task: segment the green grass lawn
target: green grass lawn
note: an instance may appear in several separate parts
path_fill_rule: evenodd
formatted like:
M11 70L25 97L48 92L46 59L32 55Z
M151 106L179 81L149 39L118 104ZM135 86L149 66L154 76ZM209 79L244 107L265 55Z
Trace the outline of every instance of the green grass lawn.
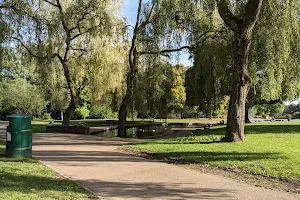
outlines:
M177 123L200 123L207 124L212 123L210 124L218 123L223 119L215 118L211 119L205 118L185 118L183 119L155 119L155 122L160 122Z
M78 185L74 182L65 179L59 178L55 176L55 172L41 164L37 161L33 159L7 158L4 156L5 152L5 146L4 141L0 138L0 199L14 200L49 199L58 200L83 199L88 199L93 196Z
M139 151L147 153L157 158L178 161L185 163L197 164L220 167L220 168L245 174L259 175L266 177L287 181L300 182L300 121L296 122L257 123L246 126L246 141L242 143L221 143L213 142L218 140L225 134L225 127L221 127L208 130L194 132L190 137L165 140L159 140L141 143L130 146Z
M32 132L35 133L46 133L46 126L48 125L44 124L32 124Z

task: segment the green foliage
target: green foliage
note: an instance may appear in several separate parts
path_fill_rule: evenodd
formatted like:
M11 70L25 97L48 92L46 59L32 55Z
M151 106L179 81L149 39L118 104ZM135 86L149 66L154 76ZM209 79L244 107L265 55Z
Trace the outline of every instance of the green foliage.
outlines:
M95 105L93 105L90 107L90 111L89 118L92 119L112 119L117 117L117 113L114 113L111 108L112 107L110 107L106 105L99 106Z
M51 114L52 113L45 113L42 115L42 119L45 120L51 120L52 119Z
M299 75L300 31L299 27L300 24L298 15L300 7L300 3L299 0L290 0L283 3L279 1L271 1L263 2L262 13L254 32L253 49L250 56L250 70L254 92L261 99L268 100L285 100L298 98L300 90Z
M5 115L15 113L25 113L37 116L41 116L46 107L46 105L49 103L45 101L43 96L40 90L36 86L29 83L23 79L18 79L14 80L10 80L3 82L1 82L0 87L0 93L1 113Z
M266 116L270 115L272 116L277 115L275 116L279 115L279 116L283 114L285 108L283 104L281 103L276 103L274 104L263 104L254 106L251 110L253 110L250 112L255 112L254 114L263 116L262 115Z
M35 133L46 133L46 129L47 125L43 124L32 124L32 132Z
M75 112L74 113L74 119L80 120L81 119L86 119L90 114L90 112L87 106L87 104L84 104L83 106L76 108Z
M285 2L275 1L264 1L261 15L255 27L249 65L249 71L251 79L251 88L248 97L248 106L259 104L261 100L281 100L294 99L299 97L300 86L299 81L299 49L300 36L299 25L300 23L298 15L300 8L299 0L290 0ZM205 112L212 110L216 111L219 104L224 95L228 95L230 90L231 81L231 42L234 37L230 31L226 31L226 35L216 36L212 39L208 39L204 44L198 46L194 53L194 66L187 73L186 83L187 97L187 105L198 105L201 110ZM211 28L217 30L227 30L220 22L220 16L215 13L211 15ZM240 4L236 1L231 1L232 10L237 14L242 14L244 4ZM195 28L191 35L197 35L203 28L199 30ZM197 27L199 21L195 21L189 25ZM211 9L212 13L215 10Z
M216 117L221 118L226 118L229 105L230 97L228 96L224 96L224 97L219 106L220 107L216 109L213 114L215 118Z
M185 106L186 96L186 90L184 86L185 82L185 73L187 70L187 68L182 65L177 65L173 67L172 68L172 69L174 80L173 86L171 90L172 94L171 98L171 102L167 104L170 111L171 110L176 113L182 113Z
M228 95L230 90L229 86L231 82L230 75L231 66L230 65L231 60L230 55L228 49L227 43L220 43L209 39L207 42L197 47L194 58L194 66L187 71L186 78L187 105L192 106L199 106L199 110L205 113L209 113L218 109L225 95Z
M134 108L137 112L137 116L140 118L167 118L169 113L171 112L175 115L180 114L185 111L185 104L186 94L184 85L185 79L185 73L187 68L182 65L173 66L169 64L158 61L157 63L146 63L143 69L140 70L135 83L135 89L133 90L134 100L133 104ZM132 105L128 106L132 109Z

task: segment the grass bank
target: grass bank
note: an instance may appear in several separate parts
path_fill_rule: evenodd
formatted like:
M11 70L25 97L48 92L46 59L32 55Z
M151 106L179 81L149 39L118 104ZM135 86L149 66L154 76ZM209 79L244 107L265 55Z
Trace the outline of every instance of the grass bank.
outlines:
M14 199L23 200L36 199L59 200L82 199L89 199L94 196L82 188L76 183L57 176L54 171L46 167L34 159L8 158L4 156L5 152L5 145L4 141L0 138L0 199Z
M211 167L215 167L238 173L240 175L252 175L256 176L288 183L293 187L300 187L300 121L296 122L291 122L261 123L251 124L246 126L246 141L242 143L217 143L225 132L225 127L220 127L209 130L199 131L194 132L193 136L182 138L163 140L159 140L136 144L126 147L137 152L146 154L154 158L170 162L198 165Z

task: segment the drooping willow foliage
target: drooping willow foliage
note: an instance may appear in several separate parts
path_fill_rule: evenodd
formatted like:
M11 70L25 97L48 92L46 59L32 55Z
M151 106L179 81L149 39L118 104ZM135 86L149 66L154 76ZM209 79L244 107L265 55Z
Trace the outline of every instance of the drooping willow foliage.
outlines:
M255 31L252 53L250 57L251 59L250 70L252 74L252 83L255 93L256 87L260 92L260 98L268 101L278 99L283 100L299 98L300 94L299 70L300 66L299 54L300 52L300 28L299 30L300 20L299 16L300 12L300 1L296 0L283 1L265 0L263 5L262 12Z
M263 3L262 12L254 31L252 48L250 57L249 68L251 80L251 92L256 96L256 100L263 100L268 101L294 99L300 97L299 70L300 64L299 60L300 40L300 35L299 26L300 20L299 16L300 2L297 0L284 1L265 0ZM220 98L224 95L229 95L228 90L218 90L223 84L230 85L231 70L229 66L233 63L229 57L226 61L226 55L230 57L232 54L231 49L232 33L226 29L216 10L212 9L210 13L214 13L214 15L210 15L211 28L218 30L223 30L227 32L219 37L215 37L206 41L204 45L199 45L193 53L194 61L194 67L188 71L187 79L191 84L187 85L187 92L188 102L192 104L197 103L204 108L208 106L212 108L215 104L216 99ZM240 8L242 8L246 1L238 3L232 0L231 9L235 14L240 15L245 11ZM210 50L217 43L224 52ZM215 62L205 62L206 57L216 58ZM217 80L226 80L221 84L217 84ZM217 67L219 71L215 72L215 63L218 62ZM189 26L199 26L196 22ZM198 30L191 35L199 35ZM203 24L200 20L198 23Z
M123 78L124 64L124 49L125 43L122 39L124 26L120 17L116 16L119 8L119 0L94 0L82 1L78 0L66 1L51 1L37 0L31 2L30 6L22 9L17 9L12 11L11 16L23 16L19 21L12 26L12 37L11 44L23 52L31 62L35 62L36 70L40 77L41 83L51 98L51 102L62 110L66 109L66 100L71 93L68 88L72 87L76 98L81 98L81 92L87 92L91 100L98 103L111 91L121 87L123 81L117 82ZM66 77L66 68L61 65L66 62L70 78Z

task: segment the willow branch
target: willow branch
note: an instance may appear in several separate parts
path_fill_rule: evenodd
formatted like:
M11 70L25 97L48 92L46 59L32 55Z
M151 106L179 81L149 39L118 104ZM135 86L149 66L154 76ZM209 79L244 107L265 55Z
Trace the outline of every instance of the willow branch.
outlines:
M51 2L52 1L46 0L42 0L45 2L53 6L58 7L58 5Z
M52 56L48 57L50 56L41 56L34 53L29 47L24 44L21 39L15 37L11 37L11 39L17 40L21 45L22 46L25 48L30 55L36 58L42 59L53 58L57 56L59 59L60 55L56 53L55 52Z
M221 17L225 23L226 24L230 27L230 29L237 33L238 30L238 25L240 24L240 20L234 15L230 9L230 4L229 0L219 0L217 3L218 10Z
M151 23L151 19L154 8L156 4L157 3L153 3L149 13L147 17L141 24L138 28L139 30L144 28L145 27L149 24Z
M248 0L248 1L245 7L245 25L248 26L253 26L256 22L260 13L262 5L262 1L264 0Z
M207 34L210 33L215 33L226 32L224 31L210 31L212 30L204 32L200 35L194 44L182 46L182 47L172 49L168 49L155 51L143 51L139 52L139 55L152 54L152 55L154 54L159 55L166 56L166 54L175 52L179 52L183 50L192 50L196 48L198 46L203 43L208 39L211 38L211 39L222 38L220 37L216 34L206 36ZM201 41L200 39L205 36L207 37L204 37Z

